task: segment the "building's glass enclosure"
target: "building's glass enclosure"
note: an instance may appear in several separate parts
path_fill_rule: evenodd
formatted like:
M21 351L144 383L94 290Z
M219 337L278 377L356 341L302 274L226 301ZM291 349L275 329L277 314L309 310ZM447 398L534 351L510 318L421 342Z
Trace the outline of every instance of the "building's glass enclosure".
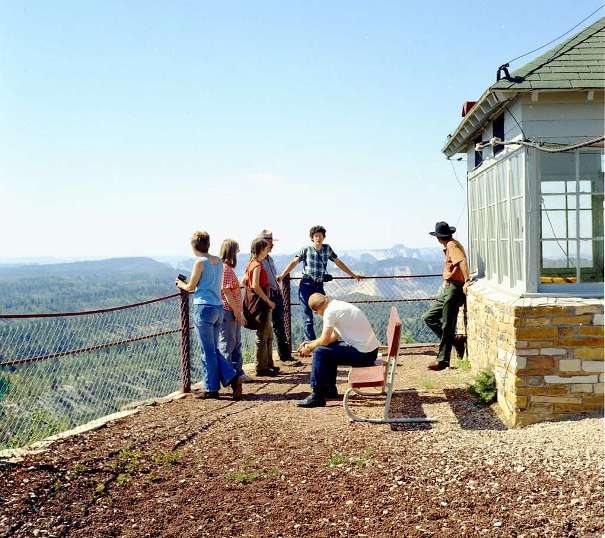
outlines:
M599 292L598 284L603 282L603 169L601 153L597 150L578 150L569 152L551 153L522 147L469 174L469 204L470 258L471 270L504 287L521 291Z

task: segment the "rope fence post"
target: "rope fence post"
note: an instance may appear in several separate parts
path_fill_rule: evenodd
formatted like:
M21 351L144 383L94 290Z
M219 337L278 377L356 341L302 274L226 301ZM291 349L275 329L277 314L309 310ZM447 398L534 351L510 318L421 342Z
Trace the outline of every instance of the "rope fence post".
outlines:
M181 289L180 294L181 342L181 391L184 393L191 393L190 350L190 332L189 328L190 324L189 317L189 293Z
M284 325L285 331L287 338L289 355L293 354L292 353L292 336L291 313L291 295L290 276L286 274L285 278L281 281L284 309L283 307Z

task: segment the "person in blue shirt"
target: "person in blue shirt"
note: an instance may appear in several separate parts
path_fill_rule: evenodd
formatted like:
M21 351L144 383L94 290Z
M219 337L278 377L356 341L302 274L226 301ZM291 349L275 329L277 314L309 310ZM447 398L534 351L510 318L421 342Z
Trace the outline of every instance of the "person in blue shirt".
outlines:
M180 289L193 294L194 313L194 323L200 344L205 390L203 398L218 399L220 386L230 386L233 390L233 398L237 400L242 397L242 381L231 365L222 354L218 346L220 329L223 317L223 306L221 298L221 287L223 264L221 258L209 254L210 238L207 232L201 231L195 231L191 240L191 247L196 257L188 283L177 279L176 284Z
M345 273L359 281L364 278L350 270L346 264L339 259L337 255L329 245L325 243L326 229L320 225L311 227L309 234L312 244L302 248L280 275L280 279L285 278L301 261L303 265L303 273L298 292L301 305L303 306L304 340L311 341L316 339L313 320L313 312L308 303L309 297L314 293L325 295L323 284L326 280L328 260L332 262Z

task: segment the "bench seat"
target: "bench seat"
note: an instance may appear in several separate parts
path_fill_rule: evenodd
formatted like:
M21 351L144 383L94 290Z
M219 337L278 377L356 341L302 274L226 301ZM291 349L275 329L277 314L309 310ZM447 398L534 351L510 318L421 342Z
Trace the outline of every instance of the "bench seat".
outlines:
M377 364L367 367L356 367L351 369L349 377L349 385L351 388L380 387L384 386L384 367L381 360L381 364Z

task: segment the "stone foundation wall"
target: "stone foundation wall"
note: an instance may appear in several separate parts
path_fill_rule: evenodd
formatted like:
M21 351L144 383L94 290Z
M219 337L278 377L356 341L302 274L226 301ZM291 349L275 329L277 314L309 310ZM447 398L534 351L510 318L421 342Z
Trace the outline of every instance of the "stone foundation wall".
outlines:
M467 343L468 355L474 370L490 369L495 372L498 391L498 404L509 425L521 425L583 413L603 412L605 374L604 369L603 301L595 299L565 298L520 298L493 289L487 283L479 282L471 286L467 299Z

